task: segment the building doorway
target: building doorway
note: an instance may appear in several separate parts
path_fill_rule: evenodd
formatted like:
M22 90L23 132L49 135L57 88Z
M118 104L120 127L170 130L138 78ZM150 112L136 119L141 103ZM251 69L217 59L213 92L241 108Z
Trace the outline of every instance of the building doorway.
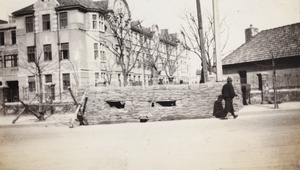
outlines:
M250 91L251 89L250 84L247 84L247 72L245 71L239 71L240 80L241 86L242 95L243 99L243 104L246 105L251 104L250 97Z
M247 84L247 72L245 71L239 71L240 81L241 84Z
M263 87L262 82L262 74L257 74L258 78L258 89L262 91L262 85Z
M7 85L8 87L5 91L6 102L15 102L17 101L15 97L19 98L19 88L18 81L7 81Z
M55 100L55 85L53 84L48 84L50 85L45 85L45 97L46 101L51 101Z
M262 74L257 74L258 78L258 90L262 91L261 92L261 101L263 101L263 87L262 78Z

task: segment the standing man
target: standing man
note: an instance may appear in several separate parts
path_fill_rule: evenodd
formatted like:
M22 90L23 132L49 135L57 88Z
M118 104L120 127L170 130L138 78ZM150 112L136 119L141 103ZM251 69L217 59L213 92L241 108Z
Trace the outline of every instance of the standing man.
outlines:
M221 119L226 119L226 117L229 111L231 113L234 118L234 119L238 117L239 116L234 114L233 102L233 98L238 95L236 95L232 84L232 80L229 76L227 79L227 82L224 86L223 84L222 93L222 97L225 101L225 108L221 117Z

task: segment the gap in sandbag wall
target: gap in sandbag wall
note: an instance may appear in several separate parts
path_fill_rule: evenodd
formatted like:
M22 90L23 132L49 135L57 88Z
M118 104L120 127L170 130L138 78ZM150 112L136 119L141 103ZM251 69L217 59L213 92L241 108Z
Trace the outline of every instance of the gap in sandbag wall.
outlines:
M108 103L110 107L114 107L120 109L126 108L125 107L125 102L121 101L115 101L110 100L106 101L107 105Z

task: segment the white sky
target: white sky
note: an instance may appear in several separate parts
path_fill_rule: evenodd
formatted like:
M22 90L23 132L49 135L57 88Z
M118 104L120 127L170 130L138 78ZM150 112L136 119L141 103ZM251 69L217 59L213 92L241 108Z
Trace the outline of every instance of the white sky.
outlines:
M226 17L226 22L229 27L229 39L225 51L227 53L237 48L245 42L244 30L252 24L260 30L269 29L295 23L300 22L300 0L219 0L220 18ZM180 18L186 10L196 12L196 0L127 0L132 14L133 20L143 20L143 26L149 26L156 23L160 29L169 29L169 32L179 32L180 28L180 23L183 21ZM36 2L36 0L0 0L1 5L0 8L0 19L7 20L7 16L13 12ZM212 0L201 0L202 14L208 13L212 13Z
M252 24L260 30L263 30L299 22L300 22L300 0L219 0L220 19L226 17L226 22L230 30L228 46L227 51L231 51L235 49L245 42L244 30ZM196 0L128 0L130 6L134 17L144 20L144 24L157 23L160 28L168 28L172 31L178 31L180 28L180 23L182 20L178 18L183 14L185 10L193 11L196 13ZM212 0L201 0L202 14L208 13L212 13Z

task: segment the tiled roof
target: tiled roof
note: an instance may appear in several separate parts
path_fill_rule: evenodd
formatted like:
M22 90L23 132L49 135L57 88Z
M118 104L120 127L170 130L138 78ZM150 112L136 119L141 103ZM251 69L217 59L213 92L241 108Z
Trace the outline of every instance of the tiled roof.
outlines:
M131 28L132 30L140 33L145 35L149 37L152 37L153 36L153 32L149 29L151 28L146 28L142 26L140 21L132 21L131 24Z
M57 9L62 9L70 7L81 7L85 9L85 10L92 11L103 11L107 9L108 5L108 1L101 1L83 0L58 0L58 1L60 5Z
M0 18L0 24L7 24L8 22L9 21L1 20Z
M178 38L177 40L177 35L175 34L170 34L168 33L168 29L162 29L160 35L159 34L160 41L165 42L163 43L167 43L173 46L176 46L177 44Z
M32 5L34 4L30 5L14 12L12 14L15 16L25 15L29 14L33 14L34 12L34 5Z
M295 24L289 25L272 29L262 31L256 35L248 42L244 44L230 54L222 60L223 65L226 65L259 61L271 59L271 54L273 53L275 58L280 58L296 56L300 56L300 22Z
M105 0L103 1L82 0L57 0L59 3L60 5L55 9L60 10L74 8L80 8L87 11L103 11L107 10L108 5L108 1ZM15 16L25 15L34 13L34 4L31 5L26 7L12 13Z

